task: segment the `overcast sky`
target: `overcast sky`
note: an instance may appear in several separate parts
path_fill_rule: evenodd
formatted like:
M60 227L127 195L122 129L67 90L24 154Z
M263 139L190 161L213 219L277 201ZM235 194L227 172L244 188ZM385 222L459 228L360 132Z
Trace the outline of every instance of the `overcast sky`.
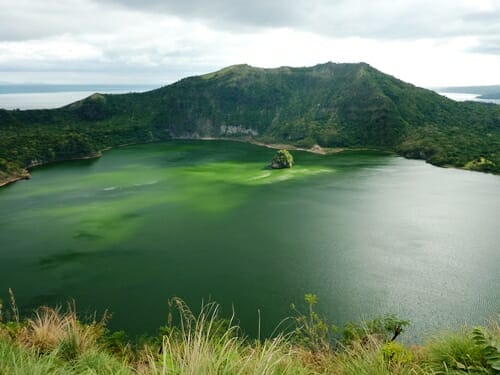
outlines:
M190 75L205 73L233 64L246 63L260 67L307 66L325 62L366 62L380 70L420 86L431 87L439 86L500 84L500 0L194 0L0 0L0 82L91 83L145 83L162 85Z

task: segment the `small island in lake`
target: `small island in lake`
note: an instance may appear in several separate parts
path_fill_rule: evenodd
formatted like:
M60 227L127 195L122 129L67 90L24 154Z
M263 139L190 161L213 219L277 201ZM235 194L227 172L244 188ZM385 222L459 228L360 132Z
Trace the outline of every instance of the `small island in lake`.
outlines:
M289 151L284 149L279 149L281 150L278 150L273 158L271 165L272 170L273 169L277 169L290 168L293 166L293 161L294 163L293 157Z

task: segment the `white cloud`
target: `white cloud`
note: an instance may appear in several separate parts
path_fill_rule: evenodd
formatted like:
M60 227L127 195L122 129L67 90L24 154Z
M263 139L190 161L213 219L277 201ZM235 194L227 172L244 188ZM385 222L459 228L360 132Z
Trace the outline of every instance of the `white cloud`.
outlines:
M22 63L28 61L35 63L46 61L52 61L57 60L65 63L74 61L91 60L100 59L103 53L95 46L91 44L75 41L70 38L69 38L42 41L32 40L20 42L8 42L0 43L0 64L5 62L16 63Z
M433 86L500 83L500 50L497 37L500 33L500 26L495 15L500 14L498 0L441 0L403 0L396 2L385 0L353 0L349 1L297 0L288 2L256 0L249 2L215 0L209 3L201 0L128 2L124 0L108 0L99 3L86 0L44 1L18 0L0 12L0 81L105 82L167 83L186 76L208 72L231 64L244 63L265 67L314 65L325 61L346 62L367 62L381 70L418 85Z

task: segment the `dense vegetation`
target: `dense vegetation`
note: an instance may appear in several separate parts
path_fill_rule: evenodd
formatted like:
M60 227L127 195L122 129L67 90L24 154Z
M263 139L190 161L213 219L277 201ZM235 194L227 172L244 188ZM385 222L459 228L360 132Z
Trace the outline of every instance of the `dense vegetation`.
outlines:
M165 326L154 336L128 340L124 332L111 332L106 327L106 316L99 321L94 318L86 322L79 319L73 304L65 311L42 306L28 319L20 320L13 296L10 314L0 312L0 374L111 374L249 374L353 374L497 374L500 368L500 351L498 347L500 328L498 321L492 321L489 327L478 327L432 337L424 346L406 346L395 341L409 323L390 316L362 323L348 323L341 332L321 318L315 310L317 296L308 294L305 299L307 304L305 314L292 305L296 316L290 318L288 333L277 333L274 337L266 339L244 337L233 316L229 321L219 318L219 306L214 303L205 304L196 317L181 299L173 298L169 303L171 309Z
M366 64L339 64L328 63L306 68L259 69L245 65L233 66L207 75L187 78L168 86L141 94L96 95L55 110L0 111L0 178L18 173L24 168L53 161L88 156L108 147L132 143L144 143L177 137L186 138L213 137L237 139L253 139L265 142L283 142L297 146L310 147L316 144L325 147L364 147L393 150L407 157L424 159L436 165L466 168L471 165L477 170L500 173L500 106L473 102L457 103L431 91L419 88L382 73Z
M291 168L293 165L294 161L293 157L289 151L284 149L279 149L276 153L272 160L271 167L274 169Z

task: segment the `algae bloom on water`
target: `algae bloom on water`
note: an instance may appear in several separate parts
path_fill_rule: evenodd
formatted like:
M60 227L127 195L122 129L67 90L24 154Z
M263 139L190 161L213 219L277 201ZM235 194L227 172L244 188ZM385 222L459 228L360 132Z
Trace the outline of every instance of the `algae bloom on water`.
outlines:
M278 150L273 158L271 165L272 170L273 169L277 169L290 168L293 166L293 157L289 151L284 149L279 149L281 150Z

